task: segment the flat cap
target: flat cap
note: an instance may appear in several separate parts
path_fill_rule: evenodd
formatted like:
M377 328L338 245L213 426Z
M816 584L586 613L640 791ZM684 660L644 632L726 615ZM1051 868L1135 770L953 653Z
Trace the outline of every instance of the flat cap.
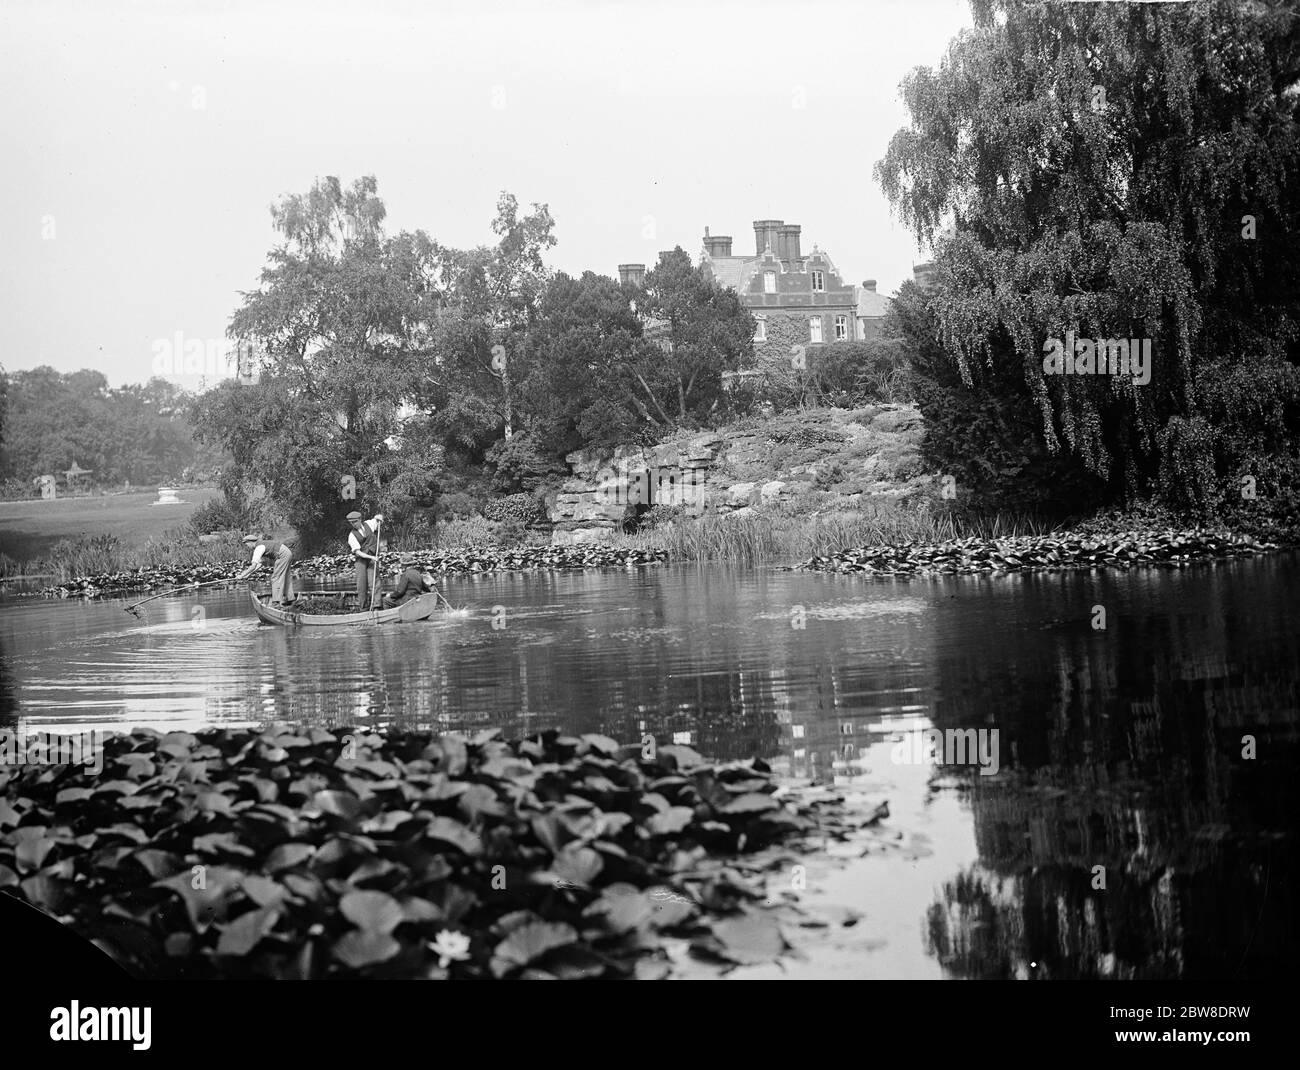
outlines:
M347 514L346 519L350 521L361 520L363 515L358 511L353 510Z

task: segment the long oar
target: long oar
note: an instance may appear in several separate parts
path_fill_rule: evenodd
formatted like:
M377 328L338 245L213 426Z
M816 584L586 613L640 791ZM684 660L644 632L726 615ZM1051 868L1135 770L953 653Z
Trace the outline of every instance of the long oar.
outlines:
M183 591L224 583L232 582L224 577L223 579L185 585L160 592L131 605L124 607L127 612L134 612L137 607L153 600Z
M377 611L376 602L378 581L381 559L381 549L380 545L382 521L377 521L375 530L376 540L376 553L372 571L372 584L370 608L372 613Z

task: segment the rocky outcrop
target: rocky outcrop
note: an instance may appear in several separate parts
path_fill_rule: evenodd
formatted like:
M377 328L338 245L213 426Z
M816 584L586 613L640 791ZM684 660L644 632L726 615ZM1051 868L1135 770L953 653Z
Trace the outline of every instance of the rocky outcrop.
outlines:
M851 512L873 498L907 498L927 491L932 478L921 471L919 447L922 435L921 415L911 406L881 404L854 410L813 410L751 420L716 431L680 434L650 448L622 447L612 452L580 451L567 456L574 473L548 505L555 544L600 542L622 529L625 520L653 506L675 507L692 516L704 513L743 515L758 509L806 513Z

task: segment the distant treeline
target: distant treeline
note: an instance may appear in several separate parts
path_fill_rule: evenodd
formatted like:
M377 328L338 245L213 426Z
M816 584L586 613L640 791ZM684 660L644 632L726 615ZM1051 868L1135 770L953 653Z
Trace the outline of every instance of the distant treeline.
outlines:
M224 457L220 450L196 443L188 413L192 396L174 384L157 377L144 385L129 385L111 390L104 375L91 369L65 374L46 366L0 375L0 481L8 497L36 494L35 480L42 475L55 475L60 493L64 492L65 472L74 464L89 472L85 483L99 485L145 484L215 478L219 474Z

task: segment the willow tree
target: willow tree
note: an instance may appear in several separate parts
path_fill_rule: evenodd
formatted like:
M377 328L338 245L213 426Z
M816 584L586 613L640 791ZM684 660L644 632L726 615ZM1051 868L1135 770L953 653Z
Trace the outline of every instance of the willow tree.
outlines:
M1119 496L1161 488L1173 502L1222 507L1248 474L1260 479L1259 494L1278 494L1295 466L1300 387L1297 365L1300 145L1297 123L1300 22L1284 3L1197 2L1192 4L1034 4L973 0L973 28L954 39L938 69L917 68L901 84L912 123L895 134L874 175L920 244L934 248L935 285L928 297L937 340L969 389L1012 372L1039 413L1044 444L1077 457ZM1044 352L1069 339L1151 339L1150 382L1123 375L1049 374Z
M345 531L343 517L351 508L382 509L399 524L413 515L415 505L432 505L432 488L443 458L424 416L430 327L440 301L437 248L424 232L384 234L385 209L372 176L346 187L330 176L315 183L307 194L287 196L272 208L272 220L282 240L271 250L257 289L244 294L227 333L258 354L258 381L228 381L199 398L194 409L199 434L228 448L240 477L262 483L308 546Z

